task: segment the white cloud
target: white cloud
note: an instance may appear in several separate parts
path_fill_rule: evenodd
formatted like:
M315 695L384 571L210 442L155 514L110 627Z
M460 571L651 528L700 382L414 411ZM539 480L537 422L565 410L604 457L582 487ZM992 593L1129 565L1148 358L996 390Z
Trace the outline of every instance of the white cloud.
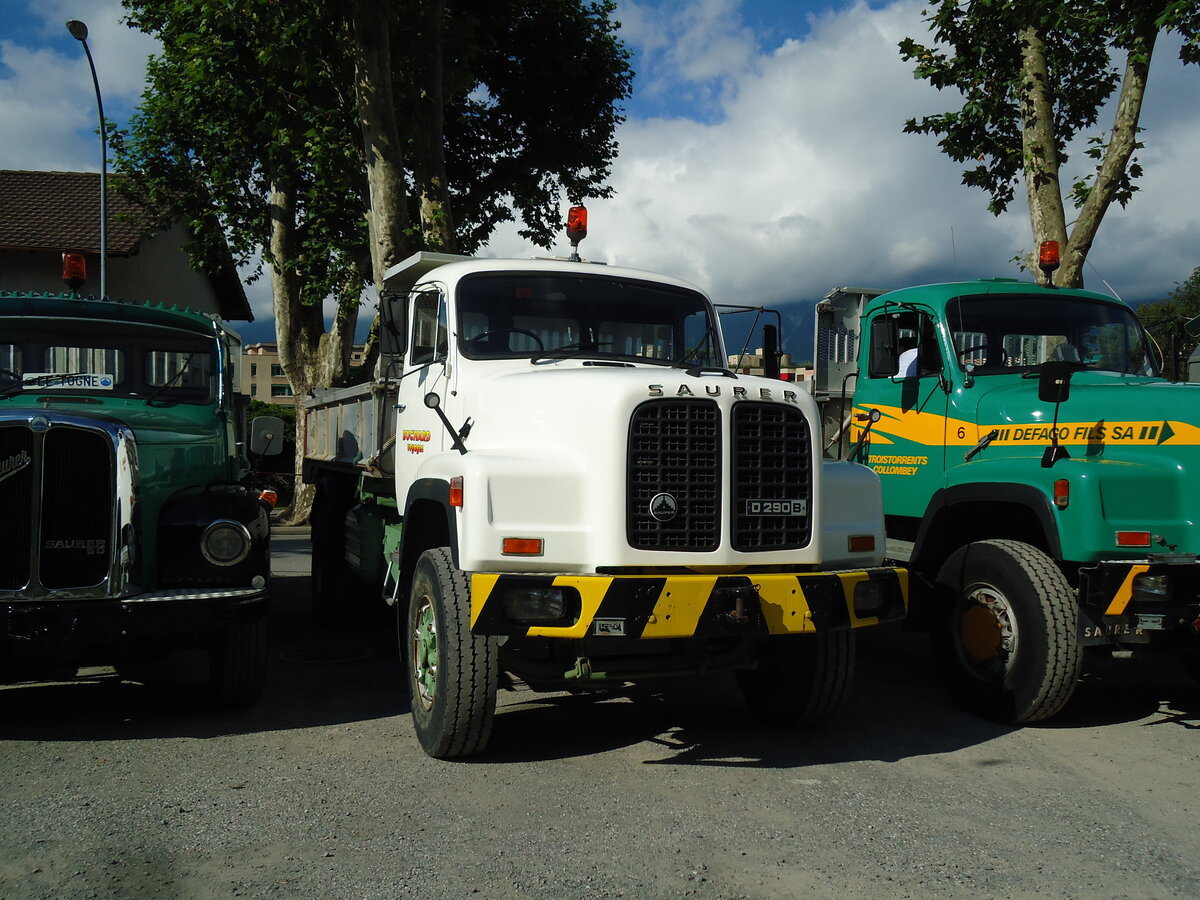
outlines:
M96 95L84 49L67 31L65 21L81 14L89 29L88 46L93 56L106 117L113 120L128 112L140 97L144 84L146 59L156 48L156 41L119 23L123 12L118 0L91 1L81 10L78 3L65 0L46 0L28 4L30 13L40 23L39 34L43 43L35 49L19 45L12 40L0 40L0 63L13 73L0 81L0 132L7 137L0 145L0 167L12 169L99 171L100 165Z
M896 48L903 36L925 37L921 0L899 0L874 10L864 1L808 16L809 31L769 44L745 26L738 0L667 1L621 3L622 34L639 51L638 91L659 102L637 106L674 112L654 118L632 116L619 130L620 152L613 169L614 198L591 203L591 234L581 248L585 256L677 275L702 284L720 301L773 304L815 299L837 284L896 286L931 280L1018 274L1010 260L1032 244L1021 190L1010 212L997 220L987 211L985 193L960 185L961 168L939 152L935 137L902 134L903 120L952 108L956 99L915 79ZM62 24L73 15L85 15L107 111L134 106L154 41L119 24L122 12L117 0L94 0L80 13L77 2L49 0L28 4L44 25L38 50L0 39L0 61L11 73L0 81L0 168L97 170L94 97L86 60ZM1138 154L1146 173L1128 209L1109 210L1092 253L1088 285L1102 289L1101 277L1130 299L1163 296L1200 263L1200 182L1193 162L1200 135L1200 70L1177 61L1178 40L1159 40L1143 117L1145 148ZM506 226L495 235L484 255L541 255ZM249 289L258 319L271 317L265 279ZM1084 170L1086 161L1075 147L1069 178Z
M1020 274L1011 260L1032 245L1021 188L1011 210L999 219L988 213L985 192L961 186L961 167L940 153L935 137L903 134L904 120L951 109L956 98L913 78L910 65L901 60L896 46L904 36L925 37L921 0L899 0L874 11L864 2L809 17L810 33L749 57L721 50L722 42L679 39L668 52L662 42L664 10L622 6L639 14L626 40L647 40L654 74L660 84L702 82L719 102L705 122L676 118L631 119L620 129L620 154L612 171L617 197L590 204L591 220L585 255L639 268L656 269L696 281L721 301L772 304L816 299L836 284L895 286L930 281ZM1101 227L1088 276L1103 290L1095 271L1133 298L1164 294L1200 262L1200 191L1193 161L1200 123L1200 72L1182 70L1170 41L1163 40L1145 115L1155 125L1140 156L1146 175L1128 210L1112 209ZM731 4L713 0L684 23L683 34L703 34L705 21L726 29L740 48L750 47ZM534 251L515 238L515 229L496 235L488 255L527 255Z

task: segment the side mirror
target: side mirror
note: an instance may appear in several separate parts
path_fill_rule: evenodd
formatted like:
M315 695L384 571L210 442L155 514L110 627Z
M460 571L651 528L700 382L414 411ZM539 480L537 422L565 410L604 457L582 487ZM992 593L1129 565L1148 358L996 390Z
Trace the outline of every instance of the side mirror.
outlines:
M763 329L763 358L764 376L771 379L779 380L781 372L778 333L778 328L774 325L766 324Z
M899 362L898 344L899 342L897 321L893 318L880 316L872 322L870 334L871 338L869 365L869 374L874 377L888 377L897 374Z
M1067 401L1069 397L1071 375L1080 367L1069 362L1050 361L1043 364L1039 371L1039 381L1038 392L1039 400L1044 403L1059 404Z
M406 329L407 317L407 295L387 290L380 293L379 301L380 329L380 353L384 355L403 357L407 343Z
M252 453L261 456L272 456L281 453L284 447L284 433L285 423L281 418L273 416L261 416L255 418L251 424L251 434L250 449Z

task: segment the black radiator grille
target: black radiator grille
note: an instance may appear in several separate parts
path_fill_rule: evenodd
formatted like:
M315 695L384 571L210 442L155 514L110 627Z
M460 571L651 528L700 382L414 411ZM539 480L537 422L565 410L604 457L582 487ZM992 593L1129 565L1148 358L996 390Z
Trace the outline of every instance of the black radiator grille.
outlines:
M110 439L102 432L60 425L36 434L24 424L0 426L0 466L16 472L0 482L0 511L11 524L6 539L0 543L0 589L17 590L27 587L48 590L94 587L103 583L110 569L112 527L114 519L114 451ZM32 577L34 559L38 557L36 579Z
M732 518L731 545L738 551L761 551L798 548L808 545L811 536L812 473L808 422L800 409L779 404L744 402L733 406L731 460L733 484L731 492Z
M35 495L33 456L34 451L33 432L23 425L0 427L0 511L7 524L0 539L0 590L17 590L29 583L32 555L32 514Z
M110 539L114 513L113 470L113 446L104 434L71 428L53 428L46 436L44 451L42 540L40 575L43 586L52 589L93 586L102 583L109 570Z
M627 510L627 536L630 546L640 549L665 549L695 551L713 550L719 546L721 514L721 415L717 403L706 400L680 401L647 401L633 412L629 435Z

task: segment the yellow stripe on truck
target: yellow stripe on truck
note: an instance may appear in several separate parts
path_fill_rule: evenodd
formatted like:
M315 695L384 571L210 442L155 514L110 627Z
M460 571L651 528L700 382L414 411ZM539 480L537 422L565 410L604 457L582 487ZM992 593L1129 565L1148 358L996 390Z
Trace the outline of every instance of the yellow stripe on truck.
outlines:
M821 628L860 627L878 623L878 617L856 617L854 610L855 586L873 577L869 570L828 573L723 575L613 576L561 575L531 576L472 574L471 622L473 631L479 625L482 633L523 634L530 637L578 639L591 635L596 618L623 623L620 633L647 639L689 638L712 625L705 612L726 620L723 604L728 604L731 593L745 592L745 613L769 634L798 634L815 632ZM572 587L579 595L579 617L569 625L522 625L507 620L502 610L505 584L528 584L531 579L541 581L545 586ZM907 602L907 571L901 570L875 571L874 576L891 585L897 601L890 617L902 616ZM818 607L805 592L805 583L822 598Z

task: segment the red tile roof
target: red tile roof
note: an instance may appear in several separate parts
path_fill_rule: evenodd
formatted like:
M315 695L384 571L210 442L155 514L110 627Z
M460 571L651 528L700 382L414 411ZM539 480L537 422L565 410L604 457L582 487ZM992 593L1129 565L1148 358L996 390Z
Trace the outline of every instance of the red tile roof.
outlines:
M2 170L0 174L0 249L90 252L99 253L99 173L51 172ZM120 176L110 174L107 178L107 243L109 256L129 256L149 229L138 223L146 218L139 207L115 191Z

